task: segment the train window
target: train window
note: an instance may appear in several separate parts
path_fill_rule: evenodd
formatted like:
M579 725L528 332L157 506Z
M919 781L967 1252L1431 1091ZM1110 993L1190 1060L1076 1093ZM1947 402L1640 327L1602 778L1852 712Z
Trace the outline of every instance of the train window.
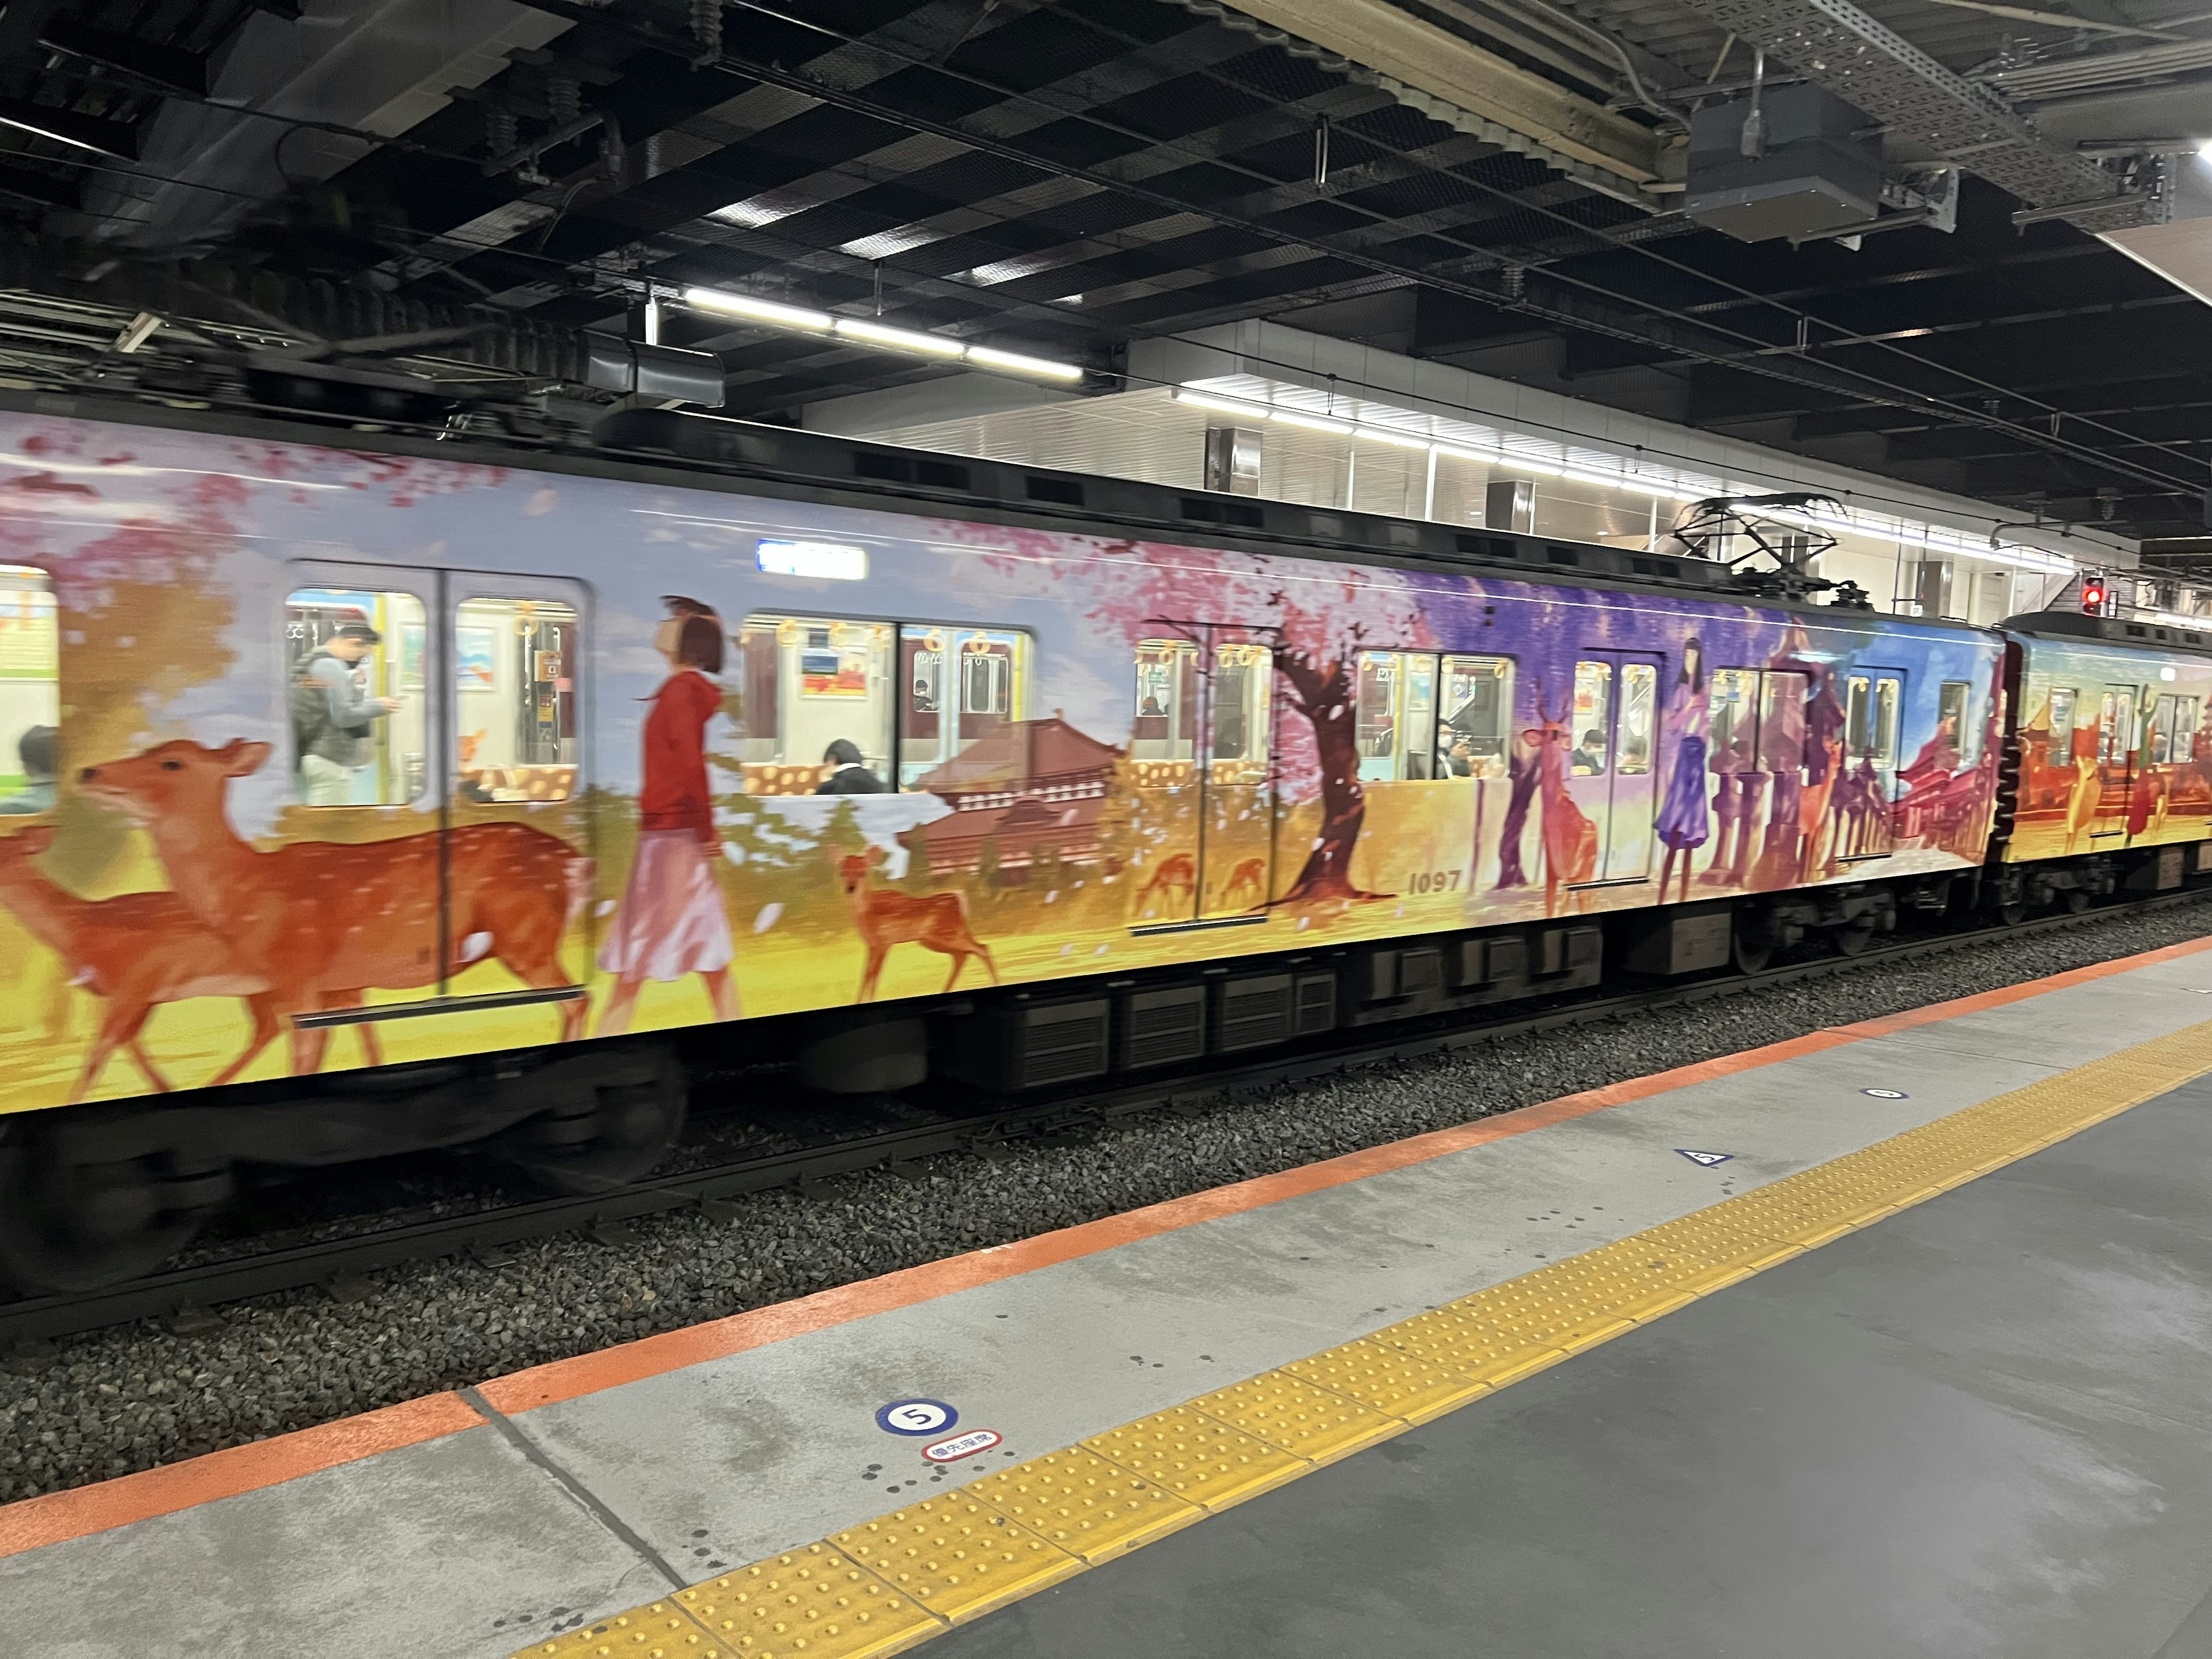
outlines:
M1441 709L1443 720L1438 732L1437 775L1505 776L1509 722L1511 716L1512 663L1503 657L1444 656L1441 663Z
M1198 704L1196 680L1197 647L1189 641L1153 641L1139 643L1134 665L1136 710L1130 754L1133 760L1189 762L1194 759Z
M1868 677L1854 676L1849 678L1846 718L1845 753L1848 758L1863 758L1871 754L1874 745L1872 682Z
M1568 758L1571 776L1603 775L1608 769L1607 736L1610 726L1612 690L1612 664L1582 660L1576 665L1571 719L1575 743Z
M2136 697L2132 689L2108 690L2102 696L2100 708L2099 758L2103 763L2124 765L2137 745L2134 728L2136 715Z
M1717 775L1753 771L1757 763L1757 726L1756 701L1759 672L1747 669L1719 669L1712 673L1710 693L1711 734L1709 742L1710 769Z
M2178 699L2171 695L2156 697L2151 707L2146 734L2147 761L2154 764L2166 764L2171 760L2171 737Z
M1259 644L1233 643L1216 646L1212 695L1212 775L1217 783L1257 782L1265 777L1269 751L1269 723L1273 684L1273 656L1269 647Z
M1883 678L1876 682L1874 757L1877 769L1892 769L1896 766L1899 739L1901 684L1894 678Z
M1798 774L1803 768L1809 676L1797 672L1768 672L1762 675L1758 768L1776 776Z
M580 659L580 628L576 612L565 604L538 600L475 597L457 605L454 620L455 713L459 791L471 801L567 800L575 793L580 757L574 673Z
M1404 708L1400 726L1402 745L1399 775L1406 779L1425 780L1431 776L1437 714L1436 699L1437 657L1425 653L1407 653L1404 659Z
M16 816L46 811L54 806L59 763L58 634L55 597L46 572L28 567L0 566L0 815Z
M2195 738L2198 728L2200 705L2198 698L2177 696L2172 731L2172 760L2177 763L2189 763L2194 761Z
M1657 670L1654 664L1630 662L1622 669L1617 771L1621 776L1647 774L1651 769L1656 697Z
M824 755L840 739L854 746L864 766L881 781L890 774L894 700L891 679L896 628L891 623L758 615L745 618L738 635L736 723L742 788L750 794L811 793L823 775Z
M2047 763L2053 766L2068 766L2073 763L2075 716L2078 694L2073 688L2054 688L2049 692L2047 724L2048 732Z
M1355 738L1358 757L1358 775L1364 781L1386 781L1399 778L1405 744L1401 720L1406 653L1368 650L1358 654L1355 689Z
M428 787L427 611L419 596L405 592L309 587L294 592L287 599L285 621L293 775L296 799L312 807L397 805L420 799ZM457 660L457 671L465 678L470 665Z
M900 630L899 787L912 788L927 772L949 761L1003 725L1023 718L1030 654L1028 636L1017 631L940 625L908 625Z
M1957 765L1971 765L1977 753L1978 734L1972 727L1967 714L1971 688L1967 682L1942 682L1939 688L1938 734L1959 757Z

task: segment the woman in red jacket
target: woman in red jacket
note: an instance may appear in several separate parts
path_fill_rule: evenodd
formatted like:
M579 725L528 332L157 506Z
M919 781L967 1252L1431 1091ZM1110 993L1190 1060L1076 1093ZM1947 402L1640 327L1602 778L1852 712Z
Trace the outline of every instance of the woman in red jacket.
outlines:
M655 695L644 729L639 842L617 917L600 952L599 966L617 980L597 1029L603 1036L627 1030L643 981L674 981L696 972L703 981L717 1019L736 1018L738 999L728 969L734 952L714 864L719 845L705 762L705 726L722 708L722 690L708 677L722 672L724 643L720 618L698 601L672 596L664 600L671 615L656 633L655 644L673 671Z

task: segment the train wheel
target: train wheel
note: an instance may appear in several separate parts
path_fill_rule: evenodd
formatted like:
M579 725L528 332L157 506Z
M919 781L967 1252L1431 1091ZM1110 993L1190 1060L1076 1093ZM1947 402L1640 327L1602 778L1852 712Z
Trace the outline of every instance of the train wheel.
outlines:
M2063 892L2063 902L2067 911L2073 915L2079 915L2087 911L2092 904L2092 896L2085 890L2076 888L2069 888Z
M160 1158L142 1157L107 1162L80 1162L64 1151L55 1135L30 1131L0 1140L0 1277L30 1292L88 1291L154 1272L189 1242L229 1194L230 1179L227 1165L184 1176L167 1170Z
M1831 938L1839 955L1855 957L1865 950L1875 933L1875 919L1871 915L1864 915L1833 927L1831 931Z
M1755 975L1765 969L1780 942L1771 911L1763 904L1740 908L1734 915L1731 930L1731 962L1738 972Z
M585 1195L614 1190L645 1177L669 1155L686 1119L687 1091L683 1074L672 1066L659 1075L644 1081L601 1085L584 1091L524 1125L508 1155L542 1186L562 1194Z

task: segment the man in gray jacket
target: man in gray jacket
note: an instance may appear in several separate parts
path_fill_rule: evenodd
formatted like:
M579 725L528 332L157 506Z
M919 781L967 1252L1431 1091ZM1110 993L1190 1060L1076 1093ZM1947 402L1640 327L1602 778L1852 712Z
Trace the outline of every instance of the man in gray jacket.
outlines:
M369 760L368 734L373 722L400 707L396 699L365 696L355 668L380 640L380 633L363 623L346 624L300 665L292 702L295 737L303 796L307 805L321 807L349 804L352 775Z

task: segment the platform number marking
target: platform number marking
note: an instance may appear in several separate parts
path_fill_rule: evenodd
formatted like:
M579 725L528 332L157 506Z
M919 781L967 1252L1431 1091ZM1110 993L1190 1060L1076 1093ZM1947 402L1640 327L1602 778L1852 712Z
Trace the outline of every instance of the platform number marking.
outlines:
M1860 1091L1864 1096L1884 1100L1903 1100L1910 1097L1905 1091L1884 1088L1866 1088Z
M1728 1161L1731 1161L1735 1155L1712 1152L1686 1149L1675 1149L1680 1155L1703 1167L1711 1167Z
M951 1428L957 1422L958 1412L944 1402L925 1399L896 1401L880 1407L876 1414L877 1424L885 1431L903 1436L920 1437L933 1435Z

